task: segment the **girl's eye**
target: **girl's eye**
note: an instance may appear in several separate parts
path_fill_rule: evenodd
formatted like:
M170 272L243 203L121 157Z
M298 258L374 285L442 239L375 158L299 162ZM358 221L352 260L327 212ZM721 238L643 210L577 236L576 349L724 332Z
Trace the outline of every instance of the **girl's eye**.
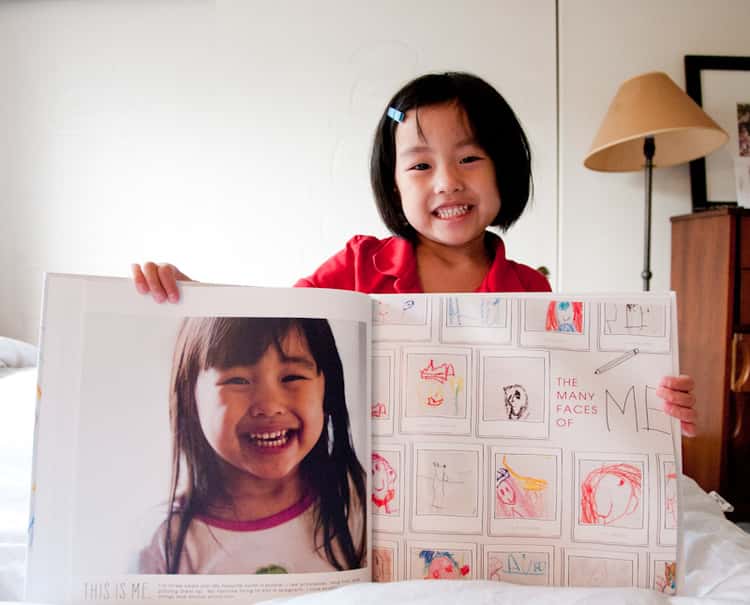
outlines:
M296 374L289 374L284 376L283 375L282 382L284 383L297 381L302 380L306 380L307 378L308 377L302 375Z
M462 164L466 164L475 162L481 160L482 158L478 156L468 156L466 157L461 159L460 162Z
M219 384L224 385L246 385L250 383L247 379L240 377L231 377L224 380Z
M418 163L414 165L410 168L410 170L423 171L429 169L429 164L422 162L423 163Z

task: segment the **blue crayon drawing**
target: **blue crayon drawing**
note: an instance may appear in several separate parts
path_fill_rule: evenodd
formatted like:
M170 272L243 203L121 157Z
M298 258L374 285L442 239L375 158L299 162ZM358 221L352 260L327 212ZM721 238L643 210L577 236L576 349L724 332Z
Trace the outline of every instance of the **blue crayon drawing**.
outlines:
M547 554L543 553L511 552L498 553L489 553L488 562L488 579L492 580L524 583L545 584L548 574L548 565Z

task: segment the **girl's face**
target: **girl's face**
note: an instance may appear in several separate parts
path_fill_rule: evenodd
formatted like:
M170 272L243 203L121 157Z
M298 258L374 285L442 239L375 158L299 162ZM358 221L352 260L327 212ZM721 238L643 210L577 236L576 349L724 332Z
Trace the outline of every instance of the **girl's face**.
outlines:
M303 334L298 330L291 330L281 342L281 352L272 344L255 364L224 369L211 368L200 373L196 383L195 394L199 419L205 437L219 457L233 467L243 472L242 479L252 477L265 480L284 479L297 472L300 463L314 447L321 435L324 424L323 404L326 378L320 373Z
M500 196L497 188L494 164L488 155L476 142L463 109L454 102L420 107L418 113L420 132L417 127L417 110L407 111L404 121L398 125L395 136L396 154L395 181L400 195L405 216L420 238L448 246L462 246L483 237L485 228L491 224L500 210Z

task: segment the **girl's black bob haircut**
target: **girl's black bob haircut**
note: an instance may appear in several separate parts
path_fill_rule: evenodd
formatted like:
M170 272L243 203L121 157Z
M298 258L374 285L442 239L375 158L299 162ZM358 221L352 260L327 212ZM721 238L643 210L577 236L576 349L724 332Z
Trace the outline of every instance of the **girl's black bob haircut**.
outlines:
M395 165L396 161L395 134L399 123L387 115L387 108L391 107L404 113L416 108L454 102L464 110L474 137L493 162L501 201L500 211L491 224L506 230L521 216L533 191L530 147L526 136L514 112L499 92L481 78L468 73L449 72L422 76L408 83L391 99L378 124L373 143L370 167L371 184L381 218L391 232L408 240L415 241L417 234L404 215L400 198L395 182Z

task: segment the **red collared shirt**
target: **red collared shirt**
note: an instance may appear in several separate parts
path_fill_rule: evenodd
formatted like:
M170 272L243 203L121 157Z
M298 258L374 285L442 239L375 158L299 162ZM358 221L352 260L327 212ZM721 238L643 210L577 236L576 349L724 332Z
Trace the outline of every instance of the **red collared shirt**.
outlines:
M400 237L391 237L381 240L371 236L357 235L348 241L344 249L326 261L310 276L299 280L294 287L312 287L348 290L366 293L423 293L418 274L416 256L412 244ZM476 292L551 292L550 285L544 276L530 267L507 259L505 255L505 247L501 238L488 232L495 247L495 257L489 270Z

